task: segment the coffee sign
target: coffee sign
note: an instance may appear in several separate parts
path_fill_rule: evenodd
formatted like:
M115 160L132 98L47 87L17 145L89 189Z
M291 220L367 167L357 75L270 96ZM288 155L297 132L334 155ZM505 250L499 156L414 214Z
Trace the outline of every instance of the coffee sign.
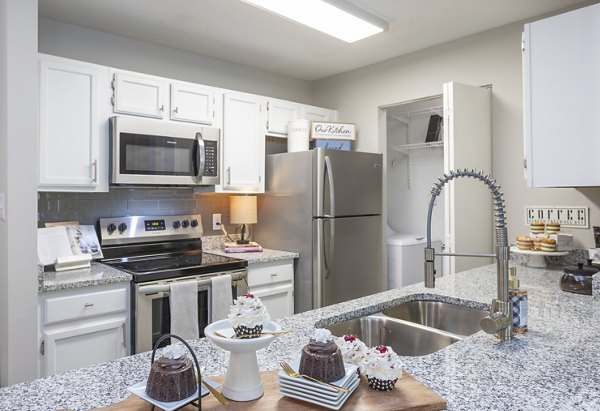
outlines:
M349 123L320 122L319 122L312 121L311 126L311 139L328 139L351 140L355 140L355 124Z

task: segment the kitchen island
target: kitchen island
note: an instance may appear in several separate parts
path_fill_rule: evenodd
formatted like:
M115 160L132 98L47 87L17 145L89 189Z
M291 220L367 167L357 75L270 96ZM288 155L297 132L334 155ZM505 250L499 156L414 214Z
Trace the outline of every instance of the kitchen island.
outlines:
M562 292L558 286L561 273L559 268L540 269L518 266L522 288L529 290L529 333L515 336L513 341L502 342L481 331L436 353L419 357L402 357L407 371L445 398L450 410L600 410L600 356L600 299ZM496 266L490 265L437 279L436 289L425 289L421 283L295 315L280 321L281 326L295 331L280 336L267 348L258 352L260 370L274 370L280 361L290 361L298 355L315 327L377 312L401 302L424 299L450 302L478 308L487 308L496 291ZM143 353L106 363L0 389L0 409L20 410L68 408L82 410L116 403L128 395L126 388L146 379L150 366L150 353ZM204 375L220 375L226 371L228 354L205 339L190 341L206 370Z

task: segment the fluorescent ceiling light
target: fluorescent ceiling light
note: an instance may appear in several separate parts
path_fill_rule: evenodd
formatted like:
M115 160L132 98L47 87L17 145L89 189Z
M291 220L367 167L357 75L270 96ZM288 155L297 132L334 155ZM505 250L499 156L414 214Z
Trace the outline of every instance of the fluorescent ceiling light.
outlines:
M241 0L290 19L342 40L351 43L381 32L387 29L387 22L351 4L338 0Z

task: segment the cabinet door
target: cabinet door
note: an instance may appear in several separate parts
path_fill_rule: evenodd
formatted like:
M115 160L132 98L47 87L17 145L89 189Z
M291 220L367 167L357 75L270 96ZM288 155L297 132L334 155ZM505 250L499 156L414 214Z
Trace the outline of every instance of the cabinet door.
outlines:
M39 158L40 164L39 189L43 191L108 191L108 119L102 104L109 105L108 83L109 79L108 68L91 64L48 56L40 56L40 127Z
M211 88L179 83L172 83L171 88L170 118L174 120L192 122L210 125L214 125L215 115L215 95Z
M264 173L264 136L261 132L260 120L261 110L260 97L248 94L234 93L226 93L224 97L223 164L223 189L233 191L264 191L264 182L262 177Z
M599 186L600 182L597 155L600 150L599 126L597 120L600 107L600 3L525 25L524 33L523 64L525 173L529 187Z
M167 82L161 78L134 73L124 72L114 72L113 76L114 98L114 112L119 113L159 118L163 118L167 109L166 98Z
M464 168L481 170L485 173L492 173L491 134L491 93L490 89L451 82L444 84L443 102L444 108L444 172ZM470 178L460 178L450 182L444 187L445 195L445 243L447 252L493 253L493 219L492 196L487 186ZM452 273L492 263L491 259L479 258L445 257L444 266L444 273Z
M298 118L299 112L299 104L287 101L274 99L269 99L267 103L267 114L268 118L267 123L267 130L269 134L287 135L287 123Z
M293 293L293 285L290 284L274 287L255 289L251 291L255 296L260 298L270 315L272 319L276 319L293 315L294 300Z
M125 334L126 318L124 317L106 321L92 322L71 326L67 324L63 327L54 331L48 331L44 333L44 342L45 346L44 353L45 372L46 376L99 363L116 359L126 355L126 341Z
M313 106L303 105L301 108L301 118L311 121L337 121L337 111Z

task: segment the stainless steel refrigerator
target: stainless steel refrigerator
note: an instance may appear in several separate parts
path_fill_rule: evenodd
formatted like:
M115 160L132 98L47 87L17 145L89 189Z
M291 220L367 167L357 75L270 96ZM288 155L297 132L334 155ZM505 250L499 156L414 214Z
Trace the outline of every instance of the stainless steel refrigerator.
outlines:
M258 222L255 226L255 239L265 247L298 252L300 256L295 268L294 286L295 308L296 313L383 291L387 282L383 269L382 208L382 154L320 149L307 151L266 155L266 185L265 194L259 201Z

